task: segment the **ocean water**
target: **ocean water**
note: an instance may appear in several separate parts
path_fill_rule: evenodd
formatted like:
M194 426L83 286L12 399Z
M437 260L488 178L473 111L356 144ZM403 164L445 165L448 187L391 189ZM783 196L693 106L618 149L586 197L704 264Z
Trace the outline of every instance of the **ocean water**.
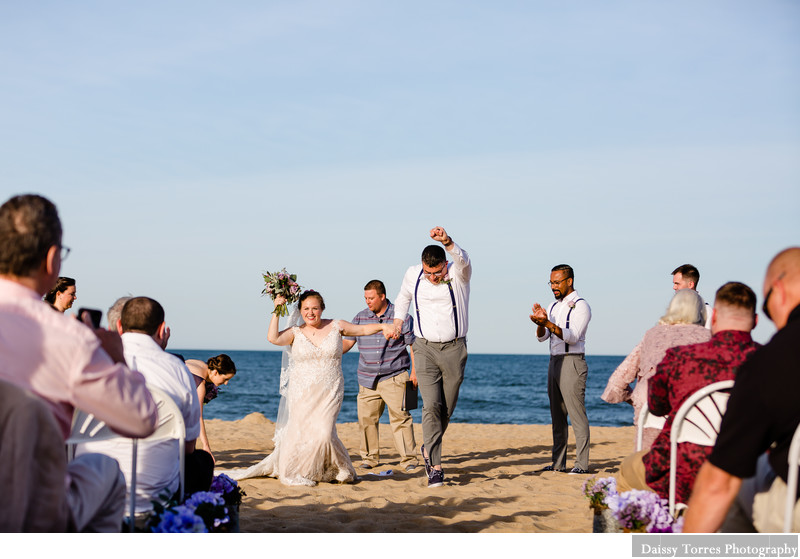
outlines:
M524 355L470 354L456 409L451 421L463 423L521 424L550 424L549 401L547 395L547 371L549 356ZM271 420L275 421L280 397L278 392L281 358L281 351L182 350L169 348L171 352L178 353L186 359L206 359L220 353L228 353L236 365L237 374L228 385L220 388L219 396L204 408L204 417L231 420L240 419L253 412L261 413ZM608 404L600 399L609 376L625 356L587 356L588 372L586 403L590 426L632 426L633 408L626 404ZM357 422L356 399L358 388L356 376L358 353L344 354L342 364L345 381L345 396L338 422ZM414 421L419 424L421 409L411 411ZM388 413L384 412L381 422L388 423Z

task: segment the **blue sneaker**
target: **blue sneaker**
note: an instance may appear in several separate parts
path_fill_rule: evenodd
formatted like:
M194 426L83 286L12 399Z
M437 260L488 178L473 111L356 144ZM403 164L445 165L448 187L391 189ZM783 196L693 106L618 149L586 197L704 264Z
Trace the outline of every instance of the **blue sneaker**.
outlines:
M442 470L432 469L431 470L428 480L428 488L439 487L443 485L444 481L444 475Z
M421 453L424 463L426 475L430 478L432 467L430 460L426 454L424 444L421 444Z

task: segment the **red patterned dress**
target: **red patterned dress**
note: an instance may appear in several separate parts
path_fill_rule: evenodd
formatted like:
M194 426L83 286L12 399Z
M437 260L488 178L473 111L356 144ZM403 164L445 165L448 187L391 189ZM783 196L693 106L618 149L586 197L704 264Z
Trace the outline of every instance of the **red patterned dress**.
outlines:
M736 368L760 345L753 341L749 332L727 330L716 333L708 342L671 348L658 366L656 373L649 381L648 392L648 406L651 412L660 416L667 416L666 424L656 439L650 451L643 458L648 486L666 500L669 495L669 460L671 427L675 414L688 397L701 388L718 381L734 379ZM687 502L698 470L710 454L712 448L689 443L680 443L678 447L676 482L676 502Z

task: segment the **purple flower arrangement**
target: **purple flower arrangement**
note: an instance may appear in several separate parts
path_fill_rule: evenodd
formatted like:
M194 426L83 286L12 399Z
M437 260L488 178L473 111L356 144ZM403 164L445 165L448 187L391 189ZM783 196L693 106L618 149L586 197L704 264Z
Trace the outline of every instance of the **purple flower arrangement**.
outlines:
M193 508L185 505L179 505L164 511L160 518L160 522L152 528L151 532L162 533L206 533L209 531L203 518L196 514Z
M598 479L590 478L583 484L583 493L589 500L589 505L597 514L605 509L609 509L619 525L625 532L678 533L682 531L683 517L676 519L669 513L667 500L660 498L655 492L642 490L632 490L619 493L616 487L616 479L612 477Z
M180 505L170 501L165 505L154 503L154 515L149 523L150 531L159 533L216 532L229 532L234 530L231 513L238 514L238 508L245 493L241 490L236 482L224 473L213 478L210 492L197 492L191 495Z
M583 493L590 501L589 505L595 512L599 512L608 507L606 501L609 496L617 495L616 482L616 478L610 477L597 479L592 477L583 484Z

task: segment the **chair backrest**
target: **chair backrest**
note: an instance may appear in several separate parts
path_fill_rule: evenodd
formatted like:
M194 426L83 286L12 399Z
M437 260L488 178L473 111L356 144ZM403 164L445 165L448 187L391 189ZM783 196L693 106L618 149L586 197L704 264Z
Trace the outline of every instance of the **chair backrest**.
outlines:
M800 468L800 425L798 425L791 442L789 451L788 462L787 492L786 497L784 520L784 532L792 532L793 514L797 499L798 473L798 468Z
M63 448L63 434L49 405L31 392L6 381L0 381L0 455L2 491L0 491L0 532L63 532L76 528L70 521L70 513L64 484L67 473L67 463Z
M642 450L643 445L644 429L646 428L663 429L667 419L664 417L657 416L649 412L649 409L646 402L645 402L640 411L637 424L637 432L636 451Z
M186 429L182 413L172 398L160 388L149 385L147 386L153 396L157 406L158 414L158 423L154 433L142 440L148 442L155 442L170 439L177 439L179 444L179 467L180 481L179 498L182 502L185 488L185 439ZM132 494L134 494L132 486Z
M729 396L729 392L725 392L733 386L734 380L726 380L710 384L693 393L679 408L672 423L670 447L669 500L669 512L674 515L676 505L675 501L677 469L677 443L689 442L704 446L711 446L715 444L721 422L726 409Z
M142 441L153 442L170 439L177 439L179 444L179 460L180 490L179 497L182 502L185 485L185 424L179 408L169 395L161 389L148 384L147 386L157 405L158 420L156 431ZM73 417L72 430L67 441L69 458L73 459L75 444L125 438L115 432L103 421L91 414L77 409ZM132 444L131 467L131 476L129 494L130 508L129 512L131 530L134 525L136 493L136 478L138 439L130 439Z

